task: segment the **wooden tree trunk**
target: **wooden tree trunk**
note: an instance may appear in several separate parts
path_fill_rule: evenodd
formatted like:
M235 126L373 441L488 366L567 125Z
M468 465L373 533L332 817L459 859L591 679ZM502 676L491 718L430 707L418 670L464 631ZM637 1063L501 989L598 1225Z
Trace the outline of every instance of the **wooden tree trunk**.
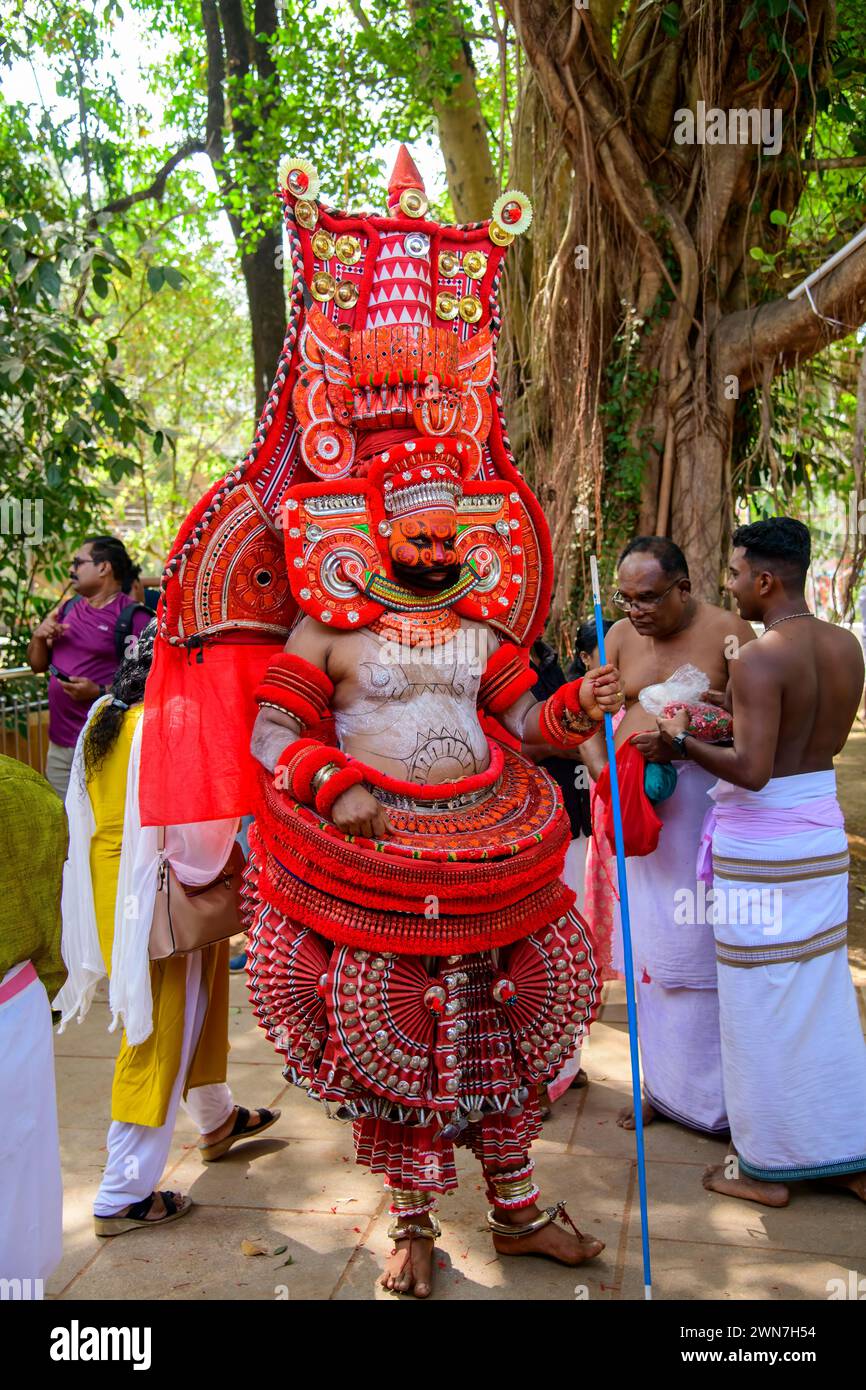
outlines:
M453 53L452 64L456 82L446 95L434 95L433 104L452 205L457 222L478 221L488 217L500 189L494 169L476 82L476 73L470 46L463 34L459 14L438 0L408 0L409 14L416 20L425 15L435 24L447 23L453 36Z
M237 188L227 151L226 136L231 132L237 169L256 143L255 123L238 94L252 74L256 77L263 93L262 106L266 112L276 99L276 75L266 40L275 34L278 21L274 0L255 0L252 33L248 30L242 0L200 0L207 55L207 121L205 146L225 200L225 209L239 249L250 317L256 420L260 414L273 379L285 335L286 307L280 246L281 231L279 217L270 212L270 191L251 185L244 190L251 206L268 208L264 231L252 246L230 196ZM235 94L234 115L226 117L226 81Z
M262 238L253 253L243 253L241 261L249 310L257 419L272 384L286 333L286 317L283 279L280 235L278 231Z
M621 541L639 530L673 535L686 551L696 593L717 597L723 548L731 525L730 452L736 398L794 361L806 358L866 319L866 248L861 248L820 283L815 314L806 300L757 302L783 282L758 276L747 249L783 250L788 229L769 219L774 208L792 215L805 187L800 158L832 24L833 0L809 0L803 17L790 11L777 24L792 61L808 72L808 80L789 81L790 63L779 60L772 24L748 18L748 0L683 0L676 36L663 28L663 6L605 1L585 10L566 0L504 0L541 95L543 112L534 118L532 146L537 200L531 314L532 342L513 345L520 360L508 375L532 450L536 485L548 501L559 573L553 615L562 617L574 592L580 550L591 539L611 565ZM679 112L695 110L699 98L708 108L780 111L782 144L778 157L762 157L755 143L678 143L673 135ZM570 174L564 200L557 193L556 164L564 155ZM568 524L575 509L589 509L588 535Z

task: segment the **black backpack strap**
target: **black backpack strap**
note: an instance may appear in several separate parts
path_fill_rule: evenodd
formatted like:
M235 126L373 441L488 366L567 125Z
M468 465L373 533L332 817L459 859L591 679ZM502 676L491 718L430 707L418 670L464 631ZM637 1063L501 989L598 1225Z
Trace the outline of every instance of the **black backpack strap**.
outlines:
M131 602L123 607L116 620L114 636L115 652L119 663L123 660L127 651L127 640L131 636L134 617L139 612L146 614L149 619L155 616L151 609L142 604L135 602Z
M63 604L59 614L59 621L63 621L71 608L81 600L82 596L79 594L74 594L67 599Z

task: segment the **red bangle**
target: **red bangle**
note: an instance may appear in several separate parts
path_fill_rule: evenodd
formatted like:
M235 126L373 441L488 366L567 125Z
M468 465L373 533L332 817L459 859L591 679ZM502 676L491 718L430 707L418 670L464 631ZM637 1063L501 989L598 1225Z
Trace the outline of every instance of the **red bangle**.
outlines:
M545 701L540 712L540 724L548 742L553 746L565 749L580 745L590 737L600 728L600 724L589 717L580 704L579 694L582 681L578 680L564 685Z
M285 769L285 779L282 784L298 802L309 805L314 804L315 797L312 787L312 781L318 771L330 762L342 768L348 761L345 755L337 748L331 747L313 739L299 739L285 748L278 759L276 767Z
M528 666L529 652L504 642L492 655L486 665L479 687L477 703L494 715L499 715L512 705L535 684L537 676Z
M332 807L341 794L354 786L364 781L364 772L356 765L349 764L340 768L338 772L330 774L320 787L315 798L315 806L320 815L330 820Z

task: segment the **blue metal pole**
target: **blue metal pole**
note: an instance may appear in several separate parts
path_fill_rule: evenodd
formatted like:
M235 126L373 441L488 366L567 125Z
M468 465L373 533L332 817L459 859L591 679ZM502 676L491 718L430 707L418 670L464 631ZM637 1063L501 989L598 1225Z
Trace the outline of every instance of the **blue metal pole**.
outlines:
M645 1296L648 1300L652 1298L652 1287L647 1198L646 1169L633 956L624 843L612 716L606 713L603 717L610 775L610 788L614 830L621 915L633 1099L634 1107ZM601 663L606 662L603 620L597 558L593 554L590 561L598 650Z

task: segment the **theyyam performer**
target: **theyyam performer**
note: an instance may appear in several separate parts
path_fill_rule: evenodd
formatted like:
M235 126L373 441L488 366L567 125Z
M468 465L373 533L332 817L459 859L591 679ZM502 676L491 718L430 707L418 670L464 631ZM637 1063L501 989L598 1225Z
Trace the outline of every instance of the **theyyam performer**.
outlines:
M501 195L488 222L454 227L431 219L419 171L401 146L384 215L343 213L321 203L316 172L304 159L284 159L279 180L293 269L289 326L276 378L248 458L204 498L182 529L165 570L156 661L145 699L142 820L197 820L255 810L247 879L250 990L258 1020L285 1059L285 1075L353 1125L356 1160L384 1176L391 1200L393 1249L381 1281L386 1288L425 1297L432 1289L435 1196L456 1188L455 1146L471 1148L485 1173L492 1240L498 1253L545 1255L572 1266L601 1253L602 1243L577 1231L561 1203L541 1207L529 1147L541 1128L535 1091L566 1063L595 1014L599 987L588 932L561 877L570 831L559 791L547 774L491 736L502 726L529 748L576 747L621 703L619 674L605 666L536 703L528 654L548 615L552 558L544 516L510 456L496 377L497 291L505 249L531 222L531 208L520 192Z

